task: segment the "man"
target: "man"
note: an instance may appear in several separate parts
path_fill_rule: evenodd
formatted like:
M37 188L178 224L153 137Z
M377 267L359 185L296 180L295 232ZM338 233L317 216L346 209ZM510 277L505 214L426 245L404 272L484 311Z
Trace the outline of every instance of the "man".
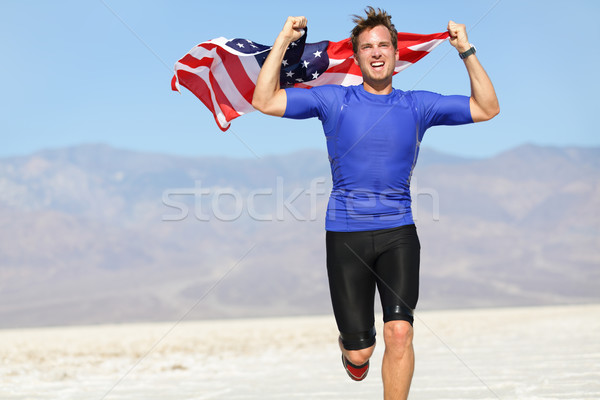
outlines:
M333 308L340 335L339 340L344 368L353 380L363 380L369 370L369 360L375 348L374 309L375 286L379 292L383 309L385 350L381 367L385 399L407 399L414 369L413 332L413 313L418 297L420 245L410 208L410 178L417 158L420 142L426 129L435 125L454 125L489 120L499 113L499 106L492 83L475 55L475 50L468 41L465 26L449 21L448 28L451 45L456 48L466 67L471 82L471 96L442 96L433 92L415 91L404 92L391 87L395 63L398 59L397 33L386 11L367 7L365 18L356 16L351 38L353 46L355 62L360 68L363 78L363 85L347 87L328 85L307 89L281 89L279 83L280 68L286 48L301 36L307 22L306 17L288 17L258 77L252 105L265 114L293 118L318 117L322 122L327 140L333 183L326 219L327 268Z

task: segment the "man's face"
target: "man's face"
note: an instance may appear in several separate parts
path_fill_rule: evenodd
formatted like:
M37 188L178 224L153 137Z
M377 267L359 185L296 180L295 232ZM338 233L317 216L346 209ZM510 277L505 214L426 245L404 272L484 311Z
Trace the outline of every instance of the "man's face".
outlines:
M363 31L358 37L358 49L355 55L355 62L361 70L364 82L371 87L378 88L383 85L384 86L391 85L392 78L396 60L398 60L398 50L393 47L389 30L383 26L379 25L371 29Z

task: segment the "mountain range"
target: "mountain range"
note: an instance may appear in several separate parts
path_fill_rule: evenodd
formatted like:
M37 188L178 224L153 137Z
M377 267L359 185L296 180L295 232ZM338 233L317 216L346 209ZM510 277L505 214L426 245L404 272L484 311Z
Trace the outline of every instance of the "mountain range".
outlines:
M260 158L189 157L133 152L95 144L36 152L30 155L0 159L0 328L191 319L318 314L331 313L325 265L324 218L331 183L326 152L311 150ZM461 158L423 148L412 179L413 209L422 247L420 309L463 308L588 303L600 302L600 149L525 145L486 159Z

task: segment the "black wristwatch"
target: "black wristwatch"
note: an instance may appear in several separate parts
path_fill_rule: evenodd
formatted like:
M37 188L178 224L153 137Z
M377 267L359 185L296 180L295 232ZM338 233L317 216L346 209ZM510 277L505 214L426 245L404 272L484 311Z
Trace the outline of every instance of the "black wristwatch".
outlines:
M474 45L471 44L471 45L470 49L462 53L459 53L459 57L462 59L464 59L470 56L471 55L476 53L476 49Z

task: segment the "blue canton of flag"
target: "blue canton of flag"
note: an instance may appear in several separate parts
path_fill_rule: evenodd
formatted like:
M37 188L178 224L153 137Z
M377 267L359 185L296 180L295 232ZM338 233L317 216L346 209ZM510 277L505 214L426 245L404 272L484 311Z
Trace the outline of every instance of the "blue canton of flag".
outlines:
M280 79L280 87L285 88L292 87L296 84L310 81L316 79L327 70L329 63L329 58L327 52L329 41L324 41L306 44L307 30L305 27L305 33L297 40L291 43L285 53L281 68ZM235 50L244 54L253 55L261 69L272 47L263 45L244 39L232 39L225 44Z
M299 62L291 64L288 59L287 55L295 50L290 48L286 53L282 66L280 78L280 84L282 88L291 87L297 83L301 83L310 81L316 79L327 70L329 63L329 58L327 53L328 41L322 41L322 42L306 44L303 48L300 57ZM285 65L287 60L289 65Z
M259 44L247 39L231 39L220 37L195 45L185 56L176 62L174 75L171 81L171 89L178 92L180 85L191 91L213 114L220 129L226 132L232 120L242 115L255 111L252 105L253 94L260 71L272 47ZM348 86L361 84L363 80L361 70L354 62L351 40L347 38L337 42L323 41L316 43L306 43L306 31L298 40L290 44L282 60L280 79L281 87L308 88L327 84ZM446 31L427 35L407 33L398 33L398 45L399 57L394 66L395 73L415 63L449 37Z
M259 44L246 39L242 39L236 38L237 39L232 39L224 44L238 52L240 52L249 55L254 55L258 53L265 53L265 59L271 47Z

